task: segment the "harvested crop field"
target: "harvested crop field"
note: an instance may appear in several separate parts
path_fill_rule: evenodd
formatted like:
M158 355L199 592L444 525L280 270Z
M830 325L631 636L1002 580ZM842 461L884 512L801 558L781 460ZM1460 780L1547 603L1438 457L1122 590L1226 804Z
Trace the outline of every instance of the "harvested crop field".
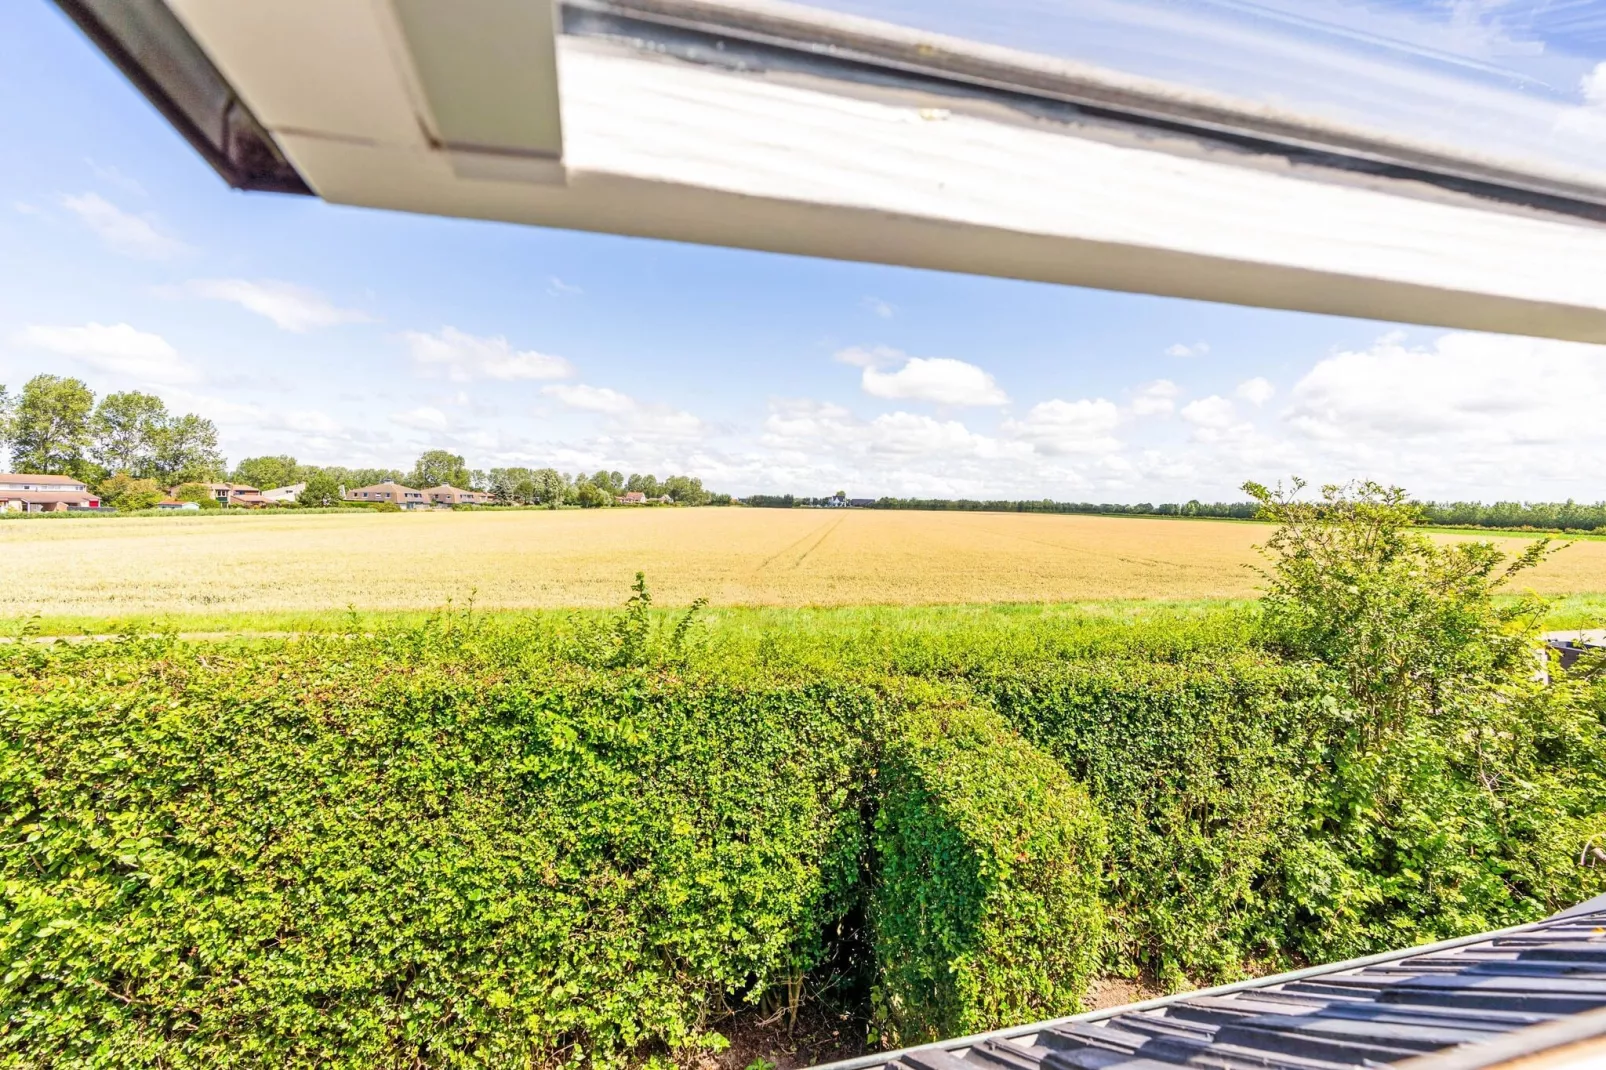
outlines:
M22 520L0 523L0 617L24 614L104 616L139 613L432 608L450 601L494 608L614 606L624 601L634 571L645 571L660 604L684 604L702 595L716 605L910 605L967 602L1054 602L1117 599L1243 598L1255 594L1255 547L1272 529L1242 522L1013 514L707 508L378 514L374 513ZM1606 592L1606 541L1583 539L1532 575L1531 585L1545 594Z

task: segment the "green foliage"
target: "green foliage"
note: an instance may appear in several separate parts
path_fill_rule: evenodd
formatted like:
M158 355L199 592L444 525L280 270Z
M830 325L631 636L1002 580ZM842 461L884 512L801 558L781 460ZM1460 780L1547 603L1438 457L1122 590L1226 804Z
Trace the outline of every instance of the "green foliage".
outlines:
M1174 987L1533 920L1606 888L1606 868L1584 865L1606 838L1606 667L1538 674L1534 602L1495 595L1545 548L1507 562L1488 546L1437 546L1412 528L1418 511L1400 493L1362 484L1308 504L1251 485L1271 520L1266 598L1258 612L1032 606L662 612L639 574L624 612L441 618L389 629L352 616L342 637L231 647L133 639L80 646L0 645L0 977L0 1065L475 1065L615 1063L713 1043L708 1025L734 1005L796 1008L809 970L866 992L882 1040L906 1042L1071 1011L1093 972L1150 973Z
M1601 883L1573 861L1589 838L1606 832L1606 787L1599 687L1585 681L1540 679L1534 630L1545 606L1533 598L1500 603L1495 596L1513 577L1541 561L1551 548L1542 540L1509 561L1489 543L1438 544L1410 529L1421 515L1400 490L1370 484L1323 487L1319 502L1299 502L1297 480L1291 495L1245 486L1280 527L1269 542L1262 624L1267 644L1285 657L1306 663L1325 680L1326 708L1306 729L1307 790L1301 818L1304 835L1287 853L1280 878L1283 946L1307 955L1334 956L1528 920L1560 907Z
M14 428L15 400L9 392L4 384L0 384L0 457L10 453Z
M0 648L0 804L8 849L0 854L0 1064L18 1066L504 1065L612 1060L644 1043L694 1044L705 1016L812 968L824 957L823 933L853 892L863 840L853 782L872 696L862 688L747 686L686 682L643 671L597 671L527 655L540 640L485 642L430 626L410 633L228 651L154 640L53 648Z
M173 499L180 501L195 502L203 509L221 509L222 505L217 499L209 486L204 483L185 483L173 489Z
M326 508L339 505L342 500L341 488L335 479L325 471L315 471L307 476L305 488L297 495L297 501L300 506Z
M1606 502L1579 503L1570 500L1560 503L1497 502L1490 504L1471 502L1428 502L1422 507L1425 522L1438 525L1482 527L1502 529L1528 529L1599 532L1606 528Z
M138 477L149 478L154 471L157 441L169 418L165 403L157 396L136 391L107 394L98 404L90 421L91 455L97 465L108 471L129 473Z
M192 413L168 418L156 436L153 475L163 486L189 482L209 482L221 480L227 465L218 448L218 433L213 421Z
M576 502L583 508L595 508L607 506L613 504L614 498L605 490L590 482L581 482L576 488Z
M1280 525L1262 549L1271 563L1262 604L1270 644L1293 656L1314 659L1340 675L1368 733L1374 736L1401 726L1415 711L1441 716L1455 703L1482 703L1489 685L1531 669L1531 638L1515 626L1538 614L1532 602L1496 607L1493 595L1514 576L1540 562L1550 552L1548 542L1540 539L1509 563L1492 544L1480 542L1437 543L1414 529L1422 514L1401 489L1368 484L1324 487L1318 503L1296 498L1304 484L1296 479L1290 494L1249 483L1243 488L1261 504L1263 517Z
M874 1001L885 1044L915 1043L1073 1012L1099 963L1103 916L1099 890L1104 849L1102 818L1061 766L1023 741L998 716L923 685L895 696L900 705L890 716L881 761L874 843L877 872L870 912L877 972Z
M120 511L131 511L151 508L166 496L154 480L133 478L127 472L119 472L100 482L98 490L104 504Z
M561 504L570 488L567 477L552 468L532 469L524 467L492 468L486 475L485 484L498 502L504 504L543 505L554 508Z
M15 404L10 421L11 465L19 471L49 474L79 474L87 462L86 453L91 443L90 418L95 396L81 380L42 373L28 380Z
M710 504L711 494L704 488L700 478L687 476L671 476L659 485L660 494L666 494L679 504L697 506Z
M404 482L410 486L421 489L429 489L442 485L449 485L462 489L472 488L476 483L463 457L444 450L428 450L419 457L413 470Z
M307 473L292 455L276 455L241 459L230 477L230 481L266 490L288 486L304 481Z
M1112 923L1105 967L1130 976L1144 970L1170 987L1182 987L1188 980L1230 978L1259 956L1275 958L1285 939L1272 929L1269 882L1287 845L1301 836L1301 807L1308 793L1303 741L1312 717L1321 717L1322 692L1312 672L1250 651L1152 661L1133 652L1076 661L1051 660L990 666L971 675L972 682L1030 741L1055 758L1087 789L1109 820L1110 875L1106 893Z
M301 476L310 481L320 474L326 476L337 486L344 486L349 490L390 481L400 483L405 483L405 474L398 470L386 469L356 469L337 466L302 466Z

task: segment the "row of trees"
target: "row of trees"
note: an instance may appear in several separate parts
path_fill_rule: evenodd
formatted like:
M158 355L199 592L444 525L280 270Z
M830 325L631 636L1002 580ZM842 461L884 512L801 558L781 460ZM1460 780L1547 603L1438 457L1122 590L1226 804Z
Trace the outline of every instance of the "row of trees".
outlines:
M1227 503L1209 503L1192 500L1185 503L1151 503L1123 504L1055 501L1050 499L1020 500L923 499L883 497L874 501L868 508L900 510L1051 513L1174 516L1250 519L1257 515L1258 505L1253 502ZM839 506L846 501L846 492L838 491L832 496L817 498L782 495L757 494L741 500L748 506L775 508Z
M681 505L700 506L714 504L730 504L731 496L714 494L705 489L700 478L678 475L662 479L650 473L625 476L622 472L600 470L592 474L578 473L571 475L549 468L535 469L512 467L491 469L482 488L500 501L510 504L548 505L569 504L596 507L614 504L622 494L638 492L655 499L666 497Z
M1606 501L1591 504L1568 501L1560 503L1497 502L1492 504L1472 502L1413 502L1421 524L1468 527L1570 531L1598 531L1606 529ZM1257 502L1204 502L1127 504L1022 500L921 499L884 497L874 501L869 508L907 510L1011 512L1202 517L1240 519L1254 519L1261 509ZM748 506L782 508L840 505L846 496L840 491L830 497L816 498L788 495L756 494L741 500Z
M230 479L266 490L305 482L307 486L297 499L303 505L338 505L341 487L354 488L391 480L412 487L425 488L446 485L489 493L500 504L599 507L614 504L621 494L638 491L650 498L668 497L682 505L730 504L730 496L710 494L697 477L673 476L661 479L654 475L601 470L591 474L561 472L553 468L504 467L486 471L469 469L463 457L438 448L421 454L411 471L303 465L290 455L251 457L238 462Z
M26 472L71 475L97 486L116 472L164 486L221 479L225 467L214 422L193 413L172 415L158 396L135 391L108 394L97 403L93 392L79 379L43 374L32 377L14 398L0 385L0 450L9 454L11 467Z
M1422 510L1425 522L1438 525L1495 528L1526 528L1568 531L1588 531L1606 528L1606 502L1579 503L1569 500L1562 503L1497 502L1492 504L1469 502L1441 503L1425 503Z
M631 490L686 505L729 504L729 495L711 495L697 477L607 472L565 474L551 468L497 468L486 471L469 469L464 457L441 449L425 451L410 470L303 465L290 455L247 457L229 471L212 421L193 413L171 414L160 397L138 391L114 392L99 399L81 379L43 374L32 377L15 396L0 384L0 455L9 455L9 466L17 471L75 476L96 489L106 503L120 509L148 508L176 487L176 497L210 507L216 504L204 483L228 480L265 489L307 484L297 501L304 505L338 505L342 490L391 481L422 488L446 485L488 492L504 504L604 506Z

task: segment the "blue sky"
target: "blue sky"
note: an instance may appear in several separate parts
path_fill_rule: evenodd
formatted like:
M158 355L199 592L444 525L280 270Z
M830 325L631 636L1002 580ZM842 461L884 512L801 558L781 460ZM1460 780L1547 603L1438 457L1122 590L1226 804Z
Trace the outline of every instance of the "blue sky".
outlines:
M329 206L313 199L231 192L48 3L26 0L0 10L0 365L0 381L14 390L38 371L80 376L97 391L142 388L217 421L228 458L285 451L306 462L407 467L422 448L449 447L480 468L516 464L697 474L728 491L1026 497L1120 501L1234 498L1244 478L1388 478L1430 497L1606 497L1599 469L1555 464L1560 455L1601 450L1606 379L1596 348L908 270Z

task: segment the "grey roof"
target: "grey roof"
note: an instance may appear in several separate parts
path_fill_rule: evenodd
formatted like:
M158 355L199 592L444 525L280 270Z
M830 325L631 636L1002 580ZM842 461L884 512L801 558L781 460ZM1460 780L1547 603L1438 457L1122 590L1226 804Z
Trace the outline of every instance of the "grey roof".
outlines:
M1606 1013L1589 1014L1606 1007L1606 896L1545 921L1491 933L916 1048L830 1064L838 1070L1157 1070L1180 1067L1335 1070L1391 1064L1448 1049L1446 1067L1491 1065L1480 1053L1509 1058L1523 1051L1545 1050L1558 1042L1606 1035Z

